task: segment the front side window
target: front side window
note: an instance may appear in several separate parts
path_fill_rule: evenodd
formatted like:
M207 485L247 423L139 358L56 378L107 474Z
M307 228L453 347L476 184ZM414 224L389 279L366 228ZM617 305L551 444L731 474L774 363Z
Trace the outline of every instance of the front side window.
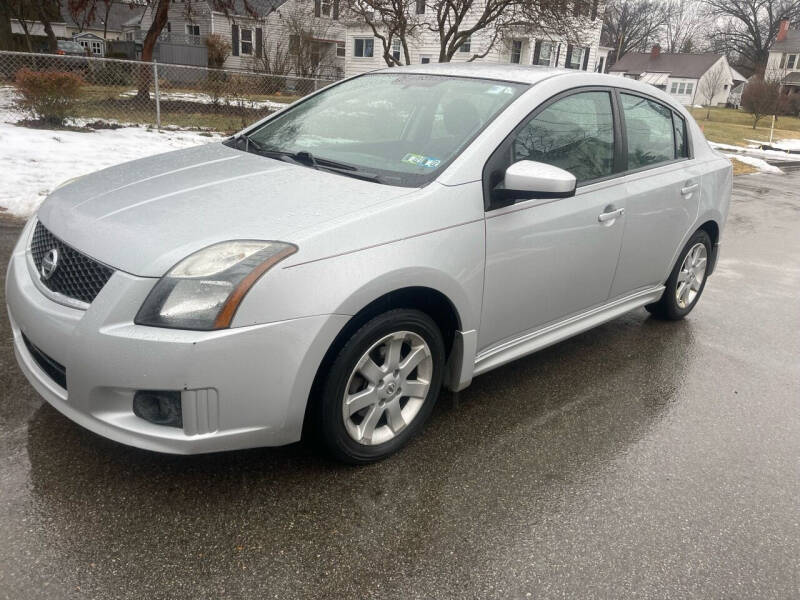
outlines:
M433 178L470 143L480 131L526 89L526 85L479 79L410 74L388 74L380 73L358 77L334 86L285 110L248 135L262 152L311 153L321 166L327 160L351 166L357 172L377 174L384 184L412 186L422 185Z
M620 93L627 136L628 156L628 169L631 170L673 160L676 152L672 116L672 111L664 105L642 97Z
M253 51L253 29L241 29L241 41L240 46L242 55L252 55Z
M374 47L374 38L356 38L354 41L354 57L366 58L373 57Z
M529 160L555 165L574 174L579 183L608 176L614 173L614 132L612 106L610 94L605 91L592 91L573 94L554 102L536 115L515 135L512 146L512 161Z

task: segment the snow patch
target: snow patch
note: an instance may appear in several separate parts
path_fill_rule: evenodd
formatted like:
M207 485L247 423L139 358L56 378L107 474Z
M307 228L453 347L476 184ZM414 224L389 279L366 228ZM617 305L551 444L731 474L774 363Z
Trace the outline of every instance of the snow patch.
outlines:
M66 181L113 165L152 155L224 139L221 135L184 131L157 131L140 127L128 127L90 132L81 132L27 128L4 122L0 126L0 163L3 167L3 184L0 188L0 206L18 217L27 217L33 214L41 203L57 186ZM0 118L6 120L10 114L0 103Z
M751 156L736 154L725 154L726 157L737 160L745 164L752 166L761 172L768 173L783 174L782 170L776 166L769 164L763 159Z

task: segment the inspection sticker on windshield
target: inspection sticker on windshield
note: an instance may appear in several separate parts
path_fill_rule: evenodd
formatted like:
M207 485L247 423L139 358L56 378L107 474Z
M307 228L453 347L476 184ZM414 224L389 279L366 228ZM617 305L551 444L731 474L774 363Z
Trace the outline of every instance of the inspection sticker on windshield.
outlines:
M486 90L487 94L497 95L502 94L512 94L513 92L512 88L508 86L498 85L494 85Z
M441 164L441 160L434 158L412 153L407 153L401 160L403 162L417 166L428 168L436 168Z

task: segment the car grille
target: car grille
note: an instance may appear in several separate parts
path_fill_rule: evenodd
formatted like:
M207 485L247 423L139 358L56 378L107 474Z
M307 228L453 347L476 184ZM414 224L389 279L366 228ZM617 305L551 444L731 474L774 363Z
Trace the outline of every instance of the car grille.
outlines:
M23 342L36 363L54 382L64 389L67 389L66 374L66 368L43 352L37 347L23 334Z
M52 291L88 304L92 302L114 272L113 269L94 260L67 245L53 235L43 226L41 222L37 222L31 242L31 251L34 263L43 285ZM47 280L41 274L42 262L45 256L52 248L58 251L57 267Z

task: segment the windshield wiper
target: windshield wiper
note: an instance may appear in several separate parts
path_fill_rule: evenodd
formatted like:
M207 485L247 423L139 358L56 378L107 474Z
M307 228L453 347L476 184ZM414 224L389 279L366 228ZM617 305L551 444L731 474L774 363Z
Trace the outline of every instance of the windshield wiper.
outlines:
M357 167L344 163L324 158L319 158L306 151L294 152L264 149L257 152L261 155L287 161L306 166L319 170L326 170L339 174L355 178L373 182L381 183L381 178L378 174L359 171Z

